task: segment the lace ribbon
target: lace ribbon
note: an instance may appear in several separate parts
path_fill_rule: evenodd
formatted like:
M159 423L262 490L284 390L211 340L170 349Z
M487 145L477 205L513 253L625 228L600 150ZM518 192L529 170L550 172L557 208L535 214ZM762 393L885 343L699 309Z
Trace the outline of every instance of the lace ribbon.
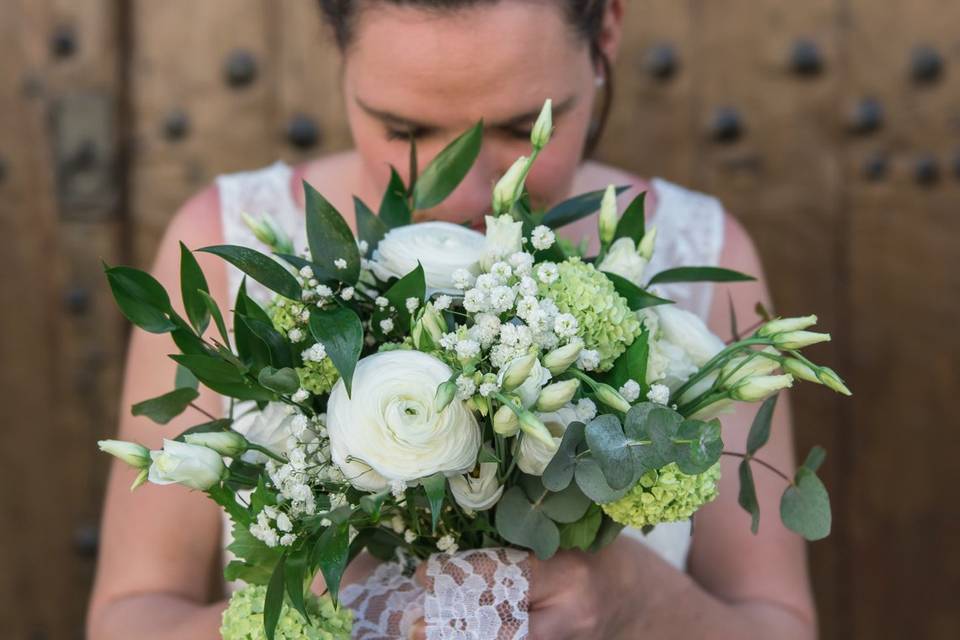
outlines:
M426 560L426 588L419 586L399 562L381 564L365 583L344 587L341 600L356 613L352 638L366 640L407 638L414 623L421 618L425 619L427 640L523 640L528 634L530 564L526 552L514 549L498 548L465 551L454 554L435 554Z

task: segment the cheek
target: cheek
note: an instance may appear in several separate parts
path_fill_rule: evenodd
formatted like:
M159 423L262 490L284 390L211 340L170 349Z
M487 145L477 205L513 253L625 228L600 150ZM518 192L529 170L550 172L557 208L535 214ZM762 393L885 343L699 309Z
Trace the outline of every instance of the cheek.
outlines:
M387 186L390 176L390 165L395 166L406 181L408 161L408 145L387 139L382 125L369 119L362 114L349 110L348 115L348 121L355 148L361 159L366 173L381 192Z

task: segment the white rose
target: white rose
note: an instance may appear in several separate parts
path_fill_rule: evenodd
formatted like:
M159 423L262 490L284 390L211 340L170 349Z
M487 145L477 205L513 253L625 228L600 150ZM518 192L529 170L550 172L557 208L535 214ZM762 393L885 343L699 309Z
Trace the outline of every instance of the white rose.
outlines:
M494 263L522 250L522 234L523 222L514 220L510 215L495 216L485 216L486 235L484 248L481 263L486 270Z
M521 437L516 453L517 466L525 473L538 476L542 475L545 469L556 453L568 425L579 419L576 410L573 406L569 405L553 412L543 413L536 413L537 417L544 423L551 435L553 442L549 445L538 439L525 436Z
M360 359L354 374L351 398L347 394L342 379L333 388L327 405L327 424L332 458L356 488L369 491L384 491L393 480L412 482L439 472L454 476L473 468L480 445L481 432L475 417L460 400L454 400L439 414L434 407L434 398L438 385L452 377L452 370L436 357L418 351L398 350L379 353Z
M490 509L499 501L504 489L499 483L496 476L498 468L497 462L479 464L479 477L475 477L470 473L454 476L449 479L450 489L457 503L464 508L476 511L482 511Z
M206 447L172 440L164 439L162 450L150 452L152 463L149 470L148 478L151 483L163 485L177 483L199 490L206 490L217 484L226 476L227 470L219 453Z
M634 242L631 238L623 237L616 240L612 245L598 267L600 271L616 274L639 286L643 286L643 275L648 261L639 255Z
M451 274L458 269L466 269L475 275L479 273L478 264L484 252L485 238L478 232L456 224L439 221L432 221L394 228L382 238L372 256L370 266L376 276L384 281L392 277L402 277L416 268L418 260L423 267L428 294L434 291L457 292Z
M673 392L695 373L709 360L726 346L723 341L709 330L700 317L675 305L660 305L644 310L645 323L651 331L650 357L648 371L648 383L659 382L668 386Z
M268 449L279 456L285 456L287 451L286 444L289 436L293 435L292 422L296 413L290 411L290 406L281 402L271 402L266 405L263 410L257 410L255 403L250 402L251 409L240 415L233 423L232 429L243 436L250 442ZM254 463L264 463L269 459L265 454L251 450L245 452L241 457L243 461Z

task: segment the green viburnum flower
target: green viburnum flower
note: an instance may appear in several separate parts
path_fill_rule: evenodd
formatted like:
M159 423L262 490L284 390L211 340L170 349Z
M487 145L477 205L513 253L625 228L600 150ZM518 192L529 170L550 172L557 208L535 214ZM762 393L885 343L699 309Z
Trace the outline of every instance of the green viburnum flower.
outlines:
M275 640L350 640L353 618L352 612L345 607L337 608L328 595L320 597L308 595L306 599L306 608L312 622L308 625L299 612L284 603L276 629ZM264 603L267 587L259 585L250 585L234 593L231 597L228 608L224 611L220 631L223 640L265 640L263 617Z
M573 257L557 265L560 276L550 284L540 283L540 295L552 298L561 312L572 314L578 320L578 335L583 339L585 349L599 351L600 361L597 371L605 371L611 368L617 357L622 354L641 332L641 324L635 312L630 310L626 300L617 293L612 282L592 265Z
M266 310L272 322L274 328L285 337L290 337L290 331L294 329L298 329L303 337L306 337L305 322L302 315L305 309L304 305L300 303L280 297L276 297L268 306ZM294 340L294 342L299 342L299 340Z
M316 395L328 393L339 379L339 374L332 361L328 356L319 361L305 361L303 366L296 369L297 374L299 378L301 387Z
M695 475L688 475L681 472L675 462L671 463L658 470L652 470L643 475L634 487L622 499L601 505L602 509L616 522L636 528L687 519L691 516L703 505L713 500L717 495L717 485L720 475L720 467L719 462L703 473Z

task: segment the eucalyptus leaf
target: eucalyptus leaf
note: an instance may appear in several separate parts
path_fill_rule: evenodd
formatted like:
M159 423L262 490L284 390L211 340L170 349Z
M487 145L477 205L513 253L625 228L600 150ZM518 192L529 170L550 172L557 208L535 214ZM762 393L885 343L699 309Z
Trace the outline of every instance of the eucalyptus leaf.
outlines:
M565 226L590 215L599 210L605 190L599 190L579 195L564 201L549 209L540 222L552 229L556 229ZM620 186L615 188L618 195L630 187Z
M826 456L826 452L821 446L814 446L811 450L803 464L804 467L812 472L816 472L820 467L824 461Z
M362 200L354 195L355 214L357 230L359 239L367 243L367 251L364 257L369 257L376 248L380 241L386 234L389 229L383 220L375 215Z
M739 479L740 483L739 488L738 501L739 505L751 515L751 530L753 534L757 534L759 525L760 515L760 510L755 487L752 471L749 460L743 459L739 466Z
M560 546L564 549L572 549L577 548L585 551L589 550L595 541L603 520L603 512L597 504L590 504L586 513L576 522L565 524L560 527Z
M571 484L561 492L548 492L542 500L540 504L542 511L552 520L559 523L571 523L581 519L593 502L574 484Z
M603 272L606 277L610 280L618 294L625 299L630 309L635 311L641 309L664 304L674 304L674 301L659 297L652 294L639 287L628 280L616 274L608 272Z
M199 334L203 334L210 319L208 307L201 293L209 293L209 289L204 275L192 253L183 242L180 242L181 255L180 266L180 281L182 301L189 321Z
M724 282L755 281L755 277L732 270L718 267L702 266L683 266L661 271L651 278L647 286L656 284L686 282Z
M586 435L586 440L592 455L601 469L608 484L614 489L623 489L630 485L634 479L633 456L626 437L619 421L614 415L604 414L587 423L585 431Z
M530 502L519 486L513 486L505 492L496 507L495 522L498 533L507 541L518 546L533 550L541 560L549 558L557 551L560 541L560 535L556 524Z
M545 487L551 491L558 492L564 490L571 483L577 463L577 448L584 441L585 433L585 424L578 421L569 424L566 429L556 452L544 471L542 481Z
M778 396L778 394L774 394L768 398L762 403L755 416L750 429L747 440L746 448L749 455L753 455L762 447L766 444L770 436L771 424Z
M391 175L390 180L379 207L378 216L390 229L411 224L412 215L407 200L407 190L402 179L395 168L391 166Z
M275 369L272 367L265 367L259 371L258 379L259 383L264 387L280 394L287 395L293 394L299 389L300 385L299 377L294 369L288 368Z
M621 238L631 238L637 246L645 234L645 204L646 192L642 192L633 199L618 221L614 237L614 240Z
M356 241L350 228L339 212L315 189L304 180L306 208L306 230L314 272L318 279L338 281L352 285L358 280L360 271L360 257ZM342 259L346 265L344 269L336 268L335 262Z
M198 387L199 381L190 370L183 366L178 364L176 368L174 385L176 389L184 388L188 388L196 390Z
M199 392L192 388L183 387L154 398L137 403L132 406L132 416L146 416L158 424L166 424L175 417L179 415L195 400L199 397Z
M360 355L363 342L363 329L359 317L350 308L339 307L311 312L309 327L315 339L323 345L327 353L344 382L348 395L351 393L353 374Z
M250 277L269 289L285 297L295 300L300 300L301 294L301 288L295 277L282 265L269 256L247 247L235 245L217 245L201 248L200 251L217 255L232 264Z
M438 522L441 515L443 503L446 493L447 480L442 472L438 472L421 480L423 486L430 506L431 516L432 531L435 535Z
M812 470L801 466L795 477L795 484L788 487L782 496L780 506L781 519L787 527L810 541L823 539L830 533L832 517L828 493L820 480Z
M413 198L414 208L420 210L429 209L441 203L460 183L467 174L477 158L481 147L483 134L483 125L482 120L459 136L443 149L425 168L417 179L413 189Z
M615 540L623 529L625 525L617 522L603 514L600 526L594 541L589 550L595 552L603 548Z
M675 461L682 472L691 475L703 473L719 462L723 447L719 420L712 420L708 422L687 419L682 422L677 431L677 439L694 440L689 444L678 443L674 446Z
M621 498L628 493L629 488L615 490L608 484L600 467L592 457L584 457L579 460L574 475L577 485L592 501L599 503L612 502Z

